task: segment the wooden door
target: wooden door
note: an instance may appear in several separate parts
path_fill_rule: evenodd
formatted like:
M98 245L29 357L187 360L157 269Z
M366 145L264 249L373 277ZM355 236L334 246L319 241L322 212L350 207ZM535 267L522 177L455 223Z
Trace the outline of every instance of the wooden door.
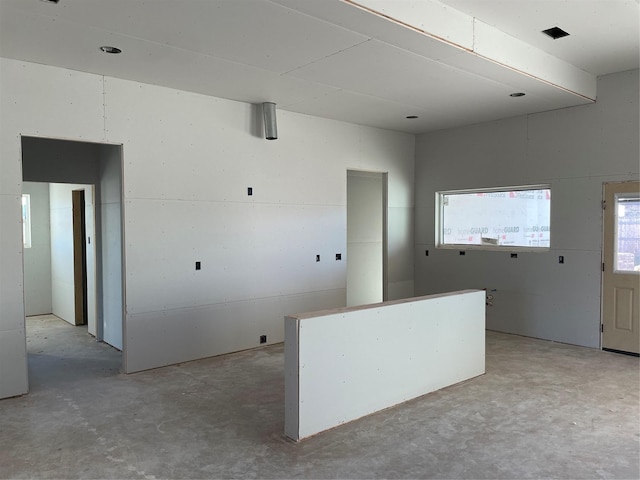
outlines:
M73 190L72 195L73 225L74 288L75 310L75 325L85 325L87 322L87 287L86 246L85 242L86 236L85 211L85 194L84 190Z

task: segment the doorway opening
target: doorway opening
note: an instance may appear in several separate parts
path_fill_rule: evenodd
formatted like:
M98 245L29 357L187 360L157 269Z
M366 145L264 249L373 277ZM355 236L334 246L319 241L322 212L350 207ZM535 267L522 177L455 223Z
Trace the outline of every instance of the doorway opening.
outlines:
M604 183L603 245L601 346L605 350L638 356L640 352L640 182Z
M388 173L347 170L347 306L353 306L381 302L387 300L387 185Z
M30 192L31 214L31 247L42 246L41 252L24 249L25 277L23 288L26 316L51 313L73 325L86 325L85 330L99 340L123 352L124 305L123 231L122 226L122 146L46 138L21 136L23 193ZM42 198L42 205L33 205L38 195ZM120 367L124 367L124 359L120 353ZM40 283L34 283L33 278L40 278ZM45 253L48 247L49 259Z

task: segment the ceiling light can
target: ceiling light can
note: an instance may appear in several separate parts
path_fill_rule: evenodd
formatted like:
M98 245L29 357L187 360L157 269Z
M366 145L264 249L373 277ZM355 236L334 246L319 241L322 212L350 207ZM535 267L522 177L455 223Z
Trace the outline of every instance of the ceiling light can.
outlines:
M101 46L100 49L102 52L112 54L118 54L122 52L122 50L116 47L110 46Z

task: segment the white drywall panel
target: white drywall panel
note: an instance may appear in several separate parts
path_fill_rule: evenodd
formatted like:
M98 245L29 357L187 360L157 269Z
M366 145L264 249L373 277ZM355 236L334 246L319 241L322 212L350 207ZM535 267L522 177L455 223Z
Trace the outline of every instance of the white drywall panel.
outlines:
M55 315L75 326L74 279L73 234L72 190L83 188L79 185L69 184L51 184L49 190L50 194L51 254L52 310Z
M103 295L102 313L103 331L103 340L122 351L123 345L123 301L122 254L122 243L120 235L122 230L121 203L102 203L101 208L102 236L101 243L103 261L101 278Z
M126 332L127 354L126 371L129 373L190 360L194 358L203 358L258 347L261 335L267 335L267 343L276 343L284 341L282 318L291 312L295 312L329 308L337 304L345 304L345 289L339 289L304 294L248 300L172 310L128 315ZM174 329L177 322L183 327Z
M1 293L0 300L0 312L2 320L0 324L0 331L7 331L24 330L24 309L22 285L22 277L18 282L13 276L18 272L22 273L22 248L21 195L0 195L0 221L2 225L0 229L0 257L1 261L0 278ZM0 350L0 359L7 361Z
M96 233L100 246L101 271L97 279L98 289L102 294L98 319L98 337L118 349L123 350L124 307L123 265L122 176L122 160L123 151L122 147L115 145L101 148L99 159L99 172L100 176L98 205L96 205L96 213L101 218ZM123 360L126 364L126 350Z
M383 301L383 263L384 259L383 246L383 207L385 175L381 173L354 171L348 171L347 176L347 305L352 306L379 302Z
M416 158L416 209L415 286L417 295L465 288L497 288L494 303L487 311L487 326L492 329L594 347L599 347L602 200L602 184L606 181L632 180L639 178L638 148L638 70L599 78L598 102L594 104L443 131L420 136L417 141ZM552 189L551 250L539 253L519 253L517 259L511 259L510 252L467 251L465 257L453 250L434 249L435 191L451 189L531 184L550 183ZM565 263L560 265L557 258L564 255Z
M16 330L0 331L0 398L11 397L27 393L28 389L27 378L27 369L26 338L23 319L23 328Z
M31 235L31 248L24 248L24 292L25 316L48 314L52 312L51 273L50 211L49 204L49 185L45 183L24 182L22 192L30 195Z
M344 288L346 261L335 261L335 253L345 253L344 208L338 207L168 201L128 200L126 219L128 312L137 313L300 293ZM195 270L196 261L201 262L201 270ZM319 253L321 261L315 262Z
M285 357L285 400L295 401L297 392L297 405L285 404L285 434L295 440L300 440L325 430L444 387L483 374L485 370L485 346L484 291L467 291L429 297L416 298L374 305L368 307L311 313L285 319L285 350L290 356ZM289 343L297 344L294 348Z
M465 256L460 256L458 251L429 248L429 256L425 256L423 246L416 246L416 283L432 291L445 291L455 288L487 288L494 297L493 306L487 307L487 329L588 346L598 346L599 336L599 297L588 293L600 287L600 253L576 250L553 250L547 254L519 252L517 258L511 258L510 252L489 252L467 251ZM563 289L558 286L572 283L575 288ZM558 264L558 255L564 255L565 264Z
M0 194L0 220L2 227L0 231L0 285L0 398L24 394L28 391L27 380L26 345L22 283L22 241L21 218L21 198L19 194Z
M387 220L388 244L392 246L388 251L388 280L390 284L398 282L406 281L413 278L413 255L407 252L413 252L414 230L413 226L414 222L414 212L412 208L389 207L388 210ZM396 298L405 298L413 296L412 292L411 294L405 296ZM391 300L395 298L388 298Z
M388 300L394 300L408 298L412 297L414 293L414 283L412 279L407 281L389 282L388 287Z
M85 195L85 251L86 279L87 325L88 333L95 336L97 331L97 280L96 249L95 226L95 193L93 185L88 185L84 187Z
M350 243L348 247L347 262L347 306L353 306L381 302L383 298L383 287L382 283L383 273L383 262L382 243Z

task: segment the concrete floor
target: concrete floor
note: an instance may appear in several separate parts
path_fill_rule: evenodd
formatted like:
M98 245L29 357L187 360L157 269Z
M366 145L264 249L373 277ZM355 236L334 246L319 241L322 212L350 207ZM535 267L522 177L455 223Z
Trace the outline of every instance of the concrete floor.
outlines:
M0 401L0 478L474 478L640 478L639 358L498 333L487 332L487 374L351 423L296 444L284 438L283 346L279 345L130 375L119 374L120 353L105 344L96 343L82 327L73 327L51 316L28 318L30 394Z

